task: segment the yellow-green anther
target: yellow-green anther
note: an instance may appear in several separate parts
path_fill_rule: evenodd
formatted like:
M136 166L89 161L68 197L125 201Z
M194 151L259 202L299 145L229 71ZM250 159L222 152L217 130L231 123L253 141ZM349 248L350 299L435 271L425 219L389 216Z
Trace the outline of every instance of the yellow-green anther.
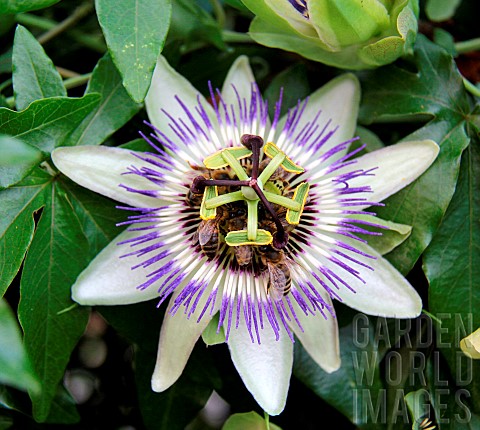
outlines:
M242 191L236 191L234 192L225 194L214 197L205 202L205 207L208 209L212 209L226 204L231 203L238 201L244 200L244 197Z
M267 231L262 229L258 229L257 234L255 240L249 240L247 234L247 230L230 231L225 237L225 241L228 246L258 245L256 246L268 245L272 243L273 239L271 233Z
M259 199L255 200L246 200L247 204L248 213L247 224L247 236L250 241L254 241L257 237L258 217L258 207Z
M299 210L287 210L286 219L289 224L297 225L300 221L300 218L303 212L304 206L308 197L308 193L310 186L307 182L303 182L296 188L294 193L293 200L301 205Z
M299 211L301 208L301 203L287 197L282 196L264 190L265 197L266 197L268 201L274 204L280 205L288 209L294 210L295 211Z
M239 162L232 153L227 150L229 149L226 149L222 151L222 156L224 159L230 166L236 174L239 179L244 181L249 180L249 178L244 169Z
M284 161L282 162L281 167L288 172L293 173L299 174L304 172L304 169L300 166L296 164L282 151L272 142L268 142L264 148L264 152L268 157L273 159L279 154L285 155Z
M226 148L215 153L207 157L203 161L205 166L209 169L217 169L225 167L229 164L225 159L222 154L226 151L230 154L234 156L234 158L238 160L248 157L252 155L252 151L242 146L243 147L236 147Z
M260 175L258 179L261 180L262 183L266 183L271 176L276 170L279 166L281 166L283 162L286 158L286 155L282 152L280 152L276 155L275 155L267 165Z
M216 208L206 208L206 202L213 198L218 197L218 191L216 186L206 186L205 189L200 209L200 215L201 219L205 220L214 219L216 216Z

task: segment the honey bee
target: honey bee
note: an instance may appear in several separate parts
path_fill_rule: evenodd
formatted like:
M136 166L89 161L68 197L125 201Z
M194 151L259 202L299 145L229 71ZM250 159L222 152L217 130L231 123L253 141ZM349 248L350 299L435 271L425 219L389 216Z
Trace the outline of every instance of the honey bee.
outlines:
M225 230L226 234L231 231L236 231L245 229L247 225L247 212L244 206L237 206L228 206L228 215L225 224ZM246 245L241 245L233 247L233 251L237 262L240 266L245 266L251 263L254 254L252 246Z
M202 176L206 179L223 180L228 180L232 179L230 174L230 170L226 168L218 169L214 169L214 170L199 166L190 164L190 167L194 170L200 172ZM194 193L190 188L186 195L185 199L187 204L191 207L197 207L201 206L202 201L204 193ZM218 186L218 194L223 194L227 191L227 187L223 186Z
M193 207L200 207L202 202L203 197L203 193L195 193L190 190L192 189L189 189L186 195L185 200L188 206Z
M217 221L216 219L212 219L208 220L202 220L199 225L196 233L198 236L198 241L204 254L210 259L214 258L217 253L219 246L219 233Z
M244 206L233 206L228 209L227 231L235 231L245 229L247 225L247 212Z
M274 249L272 246L259 246L258 250L262 264L268 272L269 279L267 287L267 294L275 301L280 301L282 297L288 294L291 288L291 274L283 251Z
M240 266L245 266L251 263L253 256L253 247L248 245L240 245L242 246L237 246L233 247L234 254L237 262Z

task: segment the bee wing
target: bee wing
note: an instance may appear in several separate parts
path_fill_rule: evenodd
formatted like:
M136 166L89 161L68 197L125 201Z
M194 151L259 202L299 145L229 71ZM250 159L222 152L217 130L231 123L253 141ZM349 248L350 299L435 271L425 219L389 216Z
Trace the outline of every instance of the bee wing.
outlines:
M203 246L208 243L212 236L214 232L216 227L215 220L205 220L207 221L202 221L198 229L198 237L199 243L202 247Z
M269 262L267 263L269 275L269 281L268 293L271 298L275 301L280 301L283 297L287 281L286 277L283 271L276 265Z

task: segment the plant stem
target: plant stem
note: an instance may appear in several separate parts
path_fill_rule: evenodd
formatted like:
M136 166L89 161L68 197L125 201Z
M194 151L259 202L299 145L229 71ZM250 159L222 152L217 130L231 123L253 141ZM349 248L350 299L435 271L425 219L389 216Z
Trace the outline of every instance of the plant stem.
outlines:
M466 89L468 91L473 95L476 97L480 97L480 89L465 78L463 78L463 82Z
M59 24L55 21L32 14L25 13L16 15L17 22L28 27L34 27L48 32L53 31ZM106 51L106 47L103 41L98 37L85 34L78 30L73 28L69 28L67 34L84 46L102 54ZM42 35L39 39L39 42L46 43L40 39L46 35Z
M270 428L269 415L264 410L264 416L266 427L267 430L270 430Z
M219 0L210 0L210 3L212 7L218 23L219 27L222 28L224 27L226 18L224 9L223 9L222 5Z
M254 43L253 39L247 34L228 30L223 30L222 33L223 40L227 43Z
M38 43L44 44L57 36L66 30L74 25L79 21L89 14L93 9L92 4L88 3L84 3L75 9L71 15L67 18L49 30L38 38Z
M480 50L480 38L477 38L469 40L455 43L455 48L458 54L467 53L473 51Z
M64 80L64 85L67 90L73 88L80 86L88 82L92 74L93 73L87 73L87 74L75 76L68 79Z
M6 88L10 86L11 84L12 86L12 80L11 78L6 80L0 84L0 93Z

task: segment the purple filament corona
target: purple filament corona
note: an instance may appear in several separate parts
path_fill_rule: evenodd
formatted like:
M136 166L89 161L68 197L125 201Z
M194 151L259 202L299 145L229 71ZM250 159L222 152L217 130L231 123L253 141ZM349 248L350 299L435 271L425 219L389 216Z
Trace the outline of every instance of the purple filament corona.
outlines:
M354 245L366 242L356 234L382 234L368 231L367 227L382 228L377 224L364 220L362 215L371 215L362 208L379 204L368 201L369 187L349 185L355 178L372 176L375 171L355 168L355 156L363 147L346 155L346 150L353 139L324 149L337 130L329 121L320 123L320 111L306 123L303 117L308 101L300 102L288 112L282 128L278 131L281 99L275 105L275 113L271 126L268 125L268 103L262 99L257 85L252 85L249 101L233 87L237 103L228 105L219 92L209 87L216 124L200 101L192 108L176 97L183 116L176 118L164 110L169 129L168 133L154 128L150 136L142 135L152 147L153 152L137 156L142 167L130 166L125 174L141 176L154 185L148 190L122 186L131 192L159 199L158 208L120 208L139 212L118 225L128 225L133 237L118 244L126 248L124 257L139 259L132 270L142 267L151 271L137 289L156 288L162 302L174 292L178 293L172 303L171 313L179 312L182 306L187 317L201 319L219 312L218 329L224 328L227 340L232 330L245 326L252 341L260 343L265 330L270 329L278 340L283 330L294 341L292 325L302 330L300 315L318 315L322 318L334 317L334 311L321 292L341 301L341 289L354 290L348 280L354 278L363 282L362 271L372 271L371 261L375 259ZM205 157L219 150L218 141L225 147L240 146L233 136L249 134L257 136L259 129L268 133L270 127L280 140L292 143L306 153L317 154L318 163L310 171L307 164L304 174L291 175L291 182L309 181L311 190L300 221L283 245L291 272L292 286L290 292L279 300L274 300L265 292L267 283L264 273L255 268L255 264L238 266L232 248L222 241L214 258L207 258L193 242L200 221L198 208L189 207L184 200L197 174L192 168L189 173L177 166L189 166L189 156L194 157L199 145L204 145ZM301 14L306 8L306 2L290 1Z

